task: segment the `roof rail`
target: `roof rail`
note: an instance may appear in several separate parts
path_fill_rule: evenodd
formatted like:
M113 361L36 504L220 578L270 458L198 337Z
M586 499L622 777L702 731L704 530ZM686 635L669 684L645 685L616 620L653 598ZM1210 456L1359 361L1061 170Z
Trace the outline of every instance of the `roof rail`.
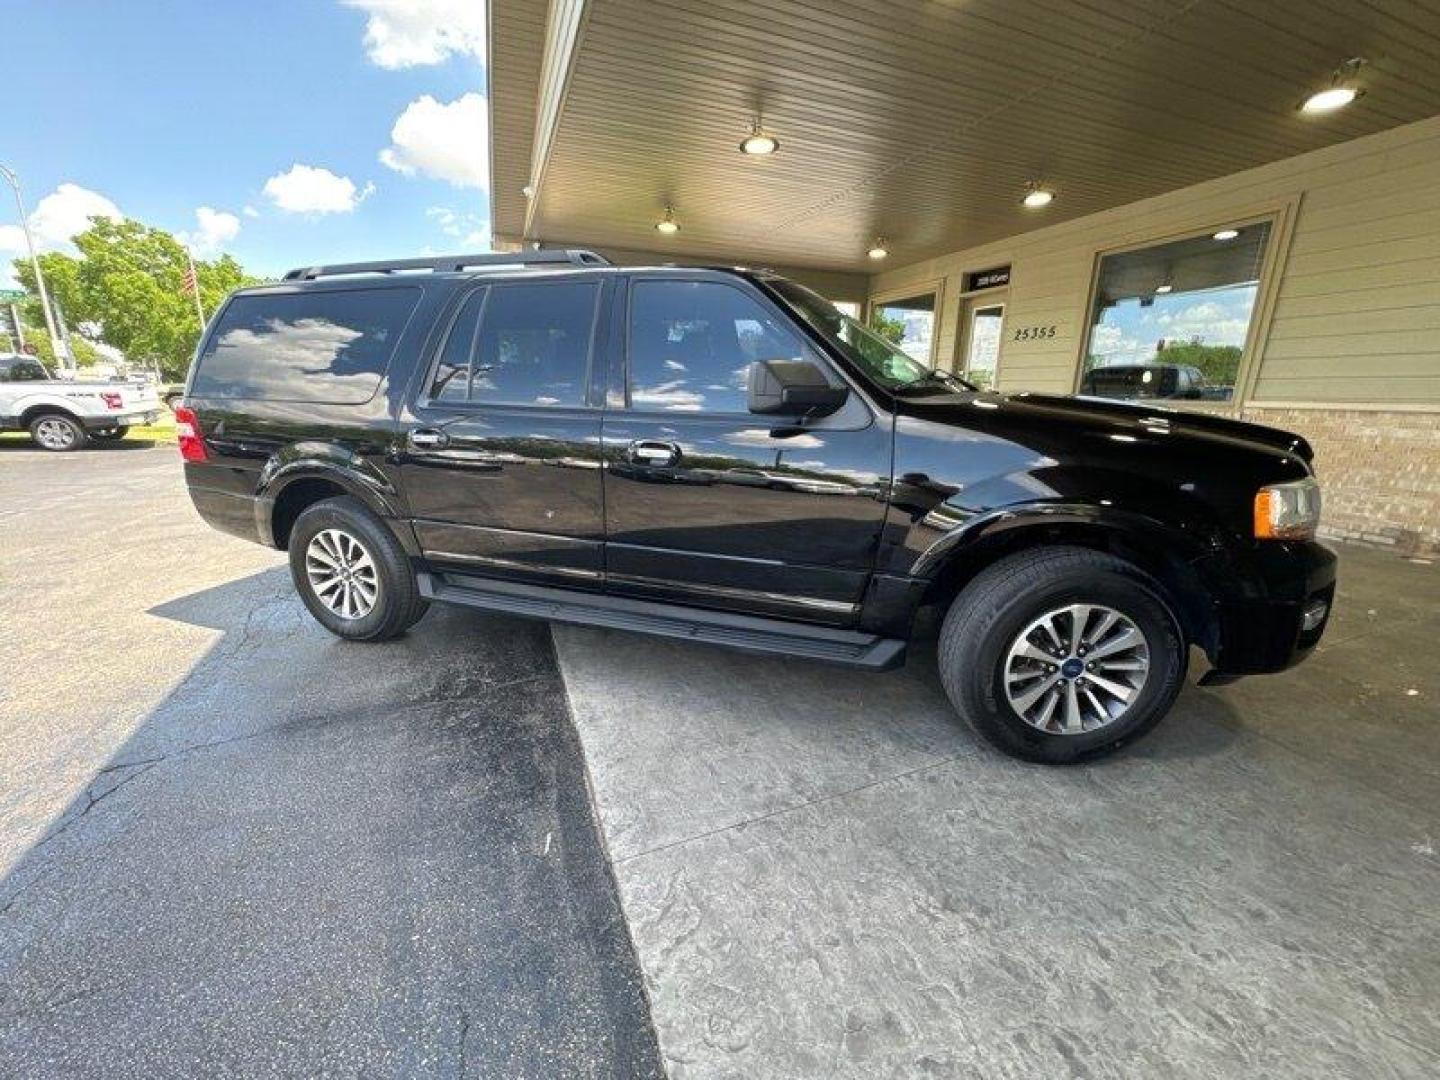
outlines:
M592 251L581 249L547 249L505 253L468 254L302 267L286 272L282 281L306 281L328 276L374 273L386 274L401 271L426 270L437 272L460 272L473 267L523 266L567 264L577 266L613 266L608 259Z

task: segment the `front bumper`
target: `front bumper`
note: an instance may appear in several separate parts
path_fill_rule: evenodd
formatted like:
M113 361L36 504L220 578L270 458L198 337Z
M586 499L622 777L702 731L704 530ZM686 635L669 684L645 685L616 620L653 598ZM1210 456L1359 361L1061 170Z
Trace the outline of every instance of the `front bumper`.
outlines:
M1337 558L1331 550L1315 542L1293 543L1262 542L1246 555L1239 577L1241 588L1217 603L1217 648L1211 658L1219 682L1227 677L1281 671L1305 659L1320 641L1329 620L1335 595Z

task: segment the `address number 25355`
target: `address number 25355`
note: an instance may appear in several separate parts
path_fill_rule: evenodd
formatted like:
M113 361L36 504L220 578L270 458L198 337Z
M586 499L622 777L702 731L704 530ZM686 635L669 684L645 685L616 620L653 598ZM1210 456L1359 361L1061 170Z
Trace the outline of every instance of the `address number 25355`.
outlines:
M1054 338L1057 332L1056 324L1049 325L1021 327L1014 330L1012 341L1027 341Z

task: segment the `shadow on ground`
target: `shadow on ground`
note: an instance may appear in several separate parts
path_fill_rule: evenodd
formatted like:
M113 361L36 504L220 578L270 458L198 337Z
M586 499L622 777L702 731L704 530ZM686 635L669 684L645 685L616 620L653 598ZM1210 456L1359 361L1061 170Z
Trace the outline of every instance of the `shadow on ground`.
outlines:
M281 567L161 604L150 614L218 632L215 643L183 683L159 704L0 885L0 1072L6 1075L163 1075L648 1076L659 1068L639 979L588 804L583 766L545 626L438 609L400 642L372 647L333 640L304 614Z

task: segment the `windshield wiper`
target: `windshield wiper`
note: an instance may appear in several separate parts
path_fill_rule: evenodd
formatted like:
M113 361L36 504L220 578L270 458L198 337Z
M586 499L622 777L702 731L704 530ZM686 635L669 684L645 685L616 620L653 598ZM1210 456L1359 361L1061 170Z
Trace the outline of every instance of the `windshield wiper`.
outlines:
M926 384L939 384L954 389L958 389L968 392L979 392L979 388L960 377L937 368L929 371L918 379L904 385L897 389L906 390L919 387Z

